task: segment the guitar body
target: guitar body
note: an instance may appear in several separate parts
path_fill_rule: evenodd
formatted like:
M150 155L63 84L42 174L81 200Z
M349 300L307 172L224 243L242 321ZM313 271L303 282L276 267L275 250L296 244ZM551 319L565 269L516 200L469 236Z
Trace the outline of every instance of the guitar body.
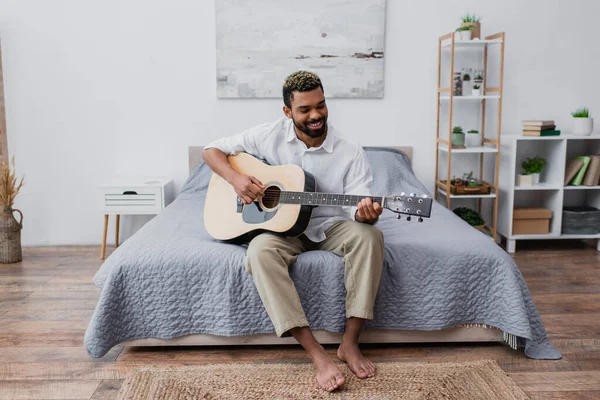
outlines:
M277 233L287 236L298 236L304 232L310 221L313 206L296 204L270 204L269 199L276 196L279 191L314 192L316 188L314 177L296 165L271 166L266 164L246 153L239 153L234 156L228 156L228 161L235 170L246 175L251 175L260 180L267 189L264 197L248 205L241 203L232 186L225 180L213 172L207 191L204 212L204 222L207 232L216 239L232 243L246 243L259 234L265 232Z

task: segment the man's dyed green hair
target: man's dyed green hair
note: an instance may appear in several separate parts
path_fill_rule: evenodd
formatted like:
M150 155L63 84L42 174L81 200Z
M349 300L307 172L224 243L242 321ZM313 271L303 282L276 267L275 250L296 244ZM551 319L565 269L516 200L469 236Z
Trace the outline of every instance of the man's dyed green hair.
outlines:
M293 98L293 92L296 91L304 92L313 90L319 87L324 91L320 78L314 73L306 71L297 71L287 77L283 85L283 100L285 105L289 108L291 108L291 102Z

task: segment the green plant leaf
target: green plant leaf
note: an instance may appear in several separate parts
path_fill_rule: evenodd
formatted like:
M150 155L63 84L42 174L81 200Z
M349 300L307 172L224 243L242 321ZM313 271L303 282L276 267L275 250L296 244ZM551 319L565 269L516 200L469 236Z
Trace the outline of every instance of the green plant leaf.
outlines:
M535 157L524 160L521 165L526 175L537 173L541 173L544 169L546 165L546 160L539 156L535 156Z
M581 107L571 113L572 116L576 118L589 118L589 109L586 107Z

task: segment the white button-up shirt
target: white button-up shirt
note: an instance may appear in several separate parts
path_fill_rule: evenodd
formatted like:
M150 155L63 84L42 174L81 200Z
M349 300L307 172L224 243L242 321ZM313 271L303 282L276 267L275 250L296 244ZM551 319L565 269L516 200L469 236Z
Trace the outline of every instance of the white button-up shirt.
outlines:
M207 144L205 148L217 148L229 155L245 152L263 160L272 165L296 164L315 177L316 183L316 192L325 193L346 194L372 196L372 172L365 152L361 146L339 136L334 127L328 122L326 138L321 146L308 148L302 141L297 138L292 120L287 118L283 118L276 121L257 126L232 136L219 139ZM349 219L354 220L357 206L350 207L334 206L319 206L313 209L311 221L304 233L312 242L320 242L326 238L325 232L336 222Z

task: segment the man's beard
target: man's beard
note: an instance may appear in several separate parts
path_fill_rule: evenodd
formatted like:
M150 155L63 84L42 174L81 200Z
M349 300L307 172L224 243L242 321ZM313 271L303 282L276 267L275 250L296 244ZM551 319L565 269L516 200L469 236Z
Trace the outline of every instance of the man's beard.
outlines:
M296 128L308 136L312 138L318 138L324 135L326 131L327 127L327 118L323 116L320 120L312 121L307 121L307 123L302 125L297 123L295 119L292 116L292 120ZM319 122L321 119L323 122L323 126L318 130L312 130L307 126L308 122L314 123L315 122Z

